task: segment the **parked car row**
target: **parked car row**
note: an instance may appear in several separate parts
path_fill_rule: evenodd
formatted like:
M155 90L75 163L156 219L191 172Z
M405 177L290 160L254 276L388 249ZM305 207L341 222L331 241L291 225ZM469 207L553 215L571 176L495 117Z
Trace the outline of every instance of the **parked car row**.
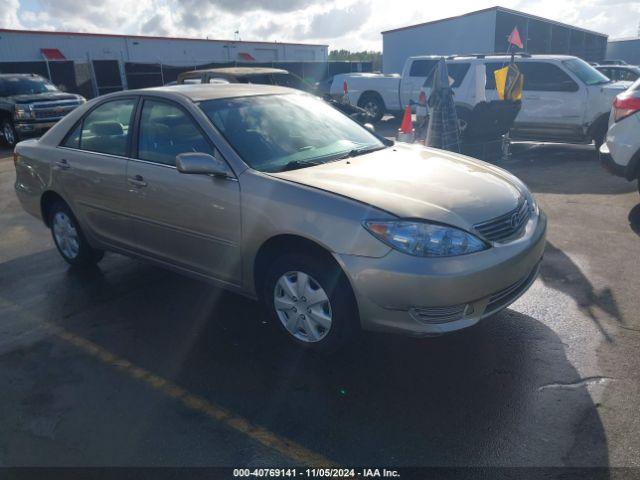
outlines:
M595 141L598 148L605 138L609 113L614 97L629 86L630 82L614 82L584 61L576 57L560 55L519 55L515 62L525 77L521 109L510 132L512 139L539 141L552 141L574 143L588 143ZM347 81L349 102L370 110L375 119L379 119L386 113L398 113L404 106L417 104L421 90L428 96L432 78L439 56L418 56L407 59L401 75L365 74L352 74L336 75L330 88L331 95L343 95L343 82ZM473 108L478 102L498 99L493 72L510 62L510 56L490 55L449 56L447 62L451 84L455 94L456 107L462 132ZM479 97L477 91L477 81L485 84L485 94Z

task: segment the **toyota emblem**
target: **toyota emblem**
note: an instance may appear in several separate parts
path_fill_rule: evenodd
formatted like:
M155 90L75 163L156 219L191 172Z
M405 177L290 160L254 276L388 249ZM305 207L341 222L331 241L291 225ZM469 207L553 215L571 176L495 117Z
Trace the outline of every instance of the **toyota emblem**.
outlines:
M514 228L518 225L519 221L519 213L517 212L513 214L510 219L510 224L512 228Z

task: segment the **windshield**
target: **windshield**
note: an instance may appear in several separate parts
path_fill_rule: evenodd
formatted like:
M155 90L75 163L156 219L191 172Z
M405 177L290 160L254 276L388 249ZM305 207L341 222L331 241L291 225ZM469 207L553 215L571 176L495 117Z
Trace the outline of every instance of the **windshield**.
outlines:
M565 60L562 63L584 83L587 85L595 85L609 83L610 79L583 60L576 58L575 59Z
M57 88L42 78L36 77L9 77L0 80L0 91L6 96L29 94L36 94L57 91Z
M200 104L201 108L217 128L248 165L257 170L267 172L276 172L328 162L356 152L362 152L384 148L384 144L374 135L358 124L322 101L310 95L302 94L286 94L232 98L207 101Z

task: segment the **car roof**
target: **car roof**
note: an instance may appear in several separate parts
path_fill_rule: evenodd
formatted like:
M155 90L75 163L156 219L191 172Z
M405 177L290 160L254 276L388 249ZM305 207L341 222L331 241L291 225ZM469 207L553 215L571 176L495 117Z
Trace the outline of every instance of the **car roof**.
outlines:
M619 69L634 70L638 68L638 66L632 65L626 65L608 64L604 64L602 65L597 65L595 68Z
M289 72L283 69L262 67L226 67L222 68L216 68L196 70L185 72L182 75L201 73L211 73L228 75L239 76L247 76L269 74L288 74Z
M135 90L128 90L111 94L114 96L124 96L133 94L156 93L168 97L182 96L187 98L194 102L209 100L228 98L281 94L300 93L299 90L279 86L256 84L245 84L231 83L229 84L185 84L169 86L157 87Z

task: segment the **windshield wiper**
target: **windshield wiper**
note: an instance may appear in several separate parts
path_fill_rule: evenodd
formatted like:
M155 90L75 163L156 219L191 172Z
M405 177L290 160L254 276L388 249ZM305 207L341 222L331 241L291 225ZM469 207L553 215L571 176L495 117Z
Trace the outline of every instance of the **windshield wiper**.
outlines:
M366 154L386 148L386 146L375 146L373 147L366 147L353 149L340 156L338 160L354 157Z
M306 167L311 166L319 165L324 163L316 160L293 160L284 165L279 171L282 172Z

